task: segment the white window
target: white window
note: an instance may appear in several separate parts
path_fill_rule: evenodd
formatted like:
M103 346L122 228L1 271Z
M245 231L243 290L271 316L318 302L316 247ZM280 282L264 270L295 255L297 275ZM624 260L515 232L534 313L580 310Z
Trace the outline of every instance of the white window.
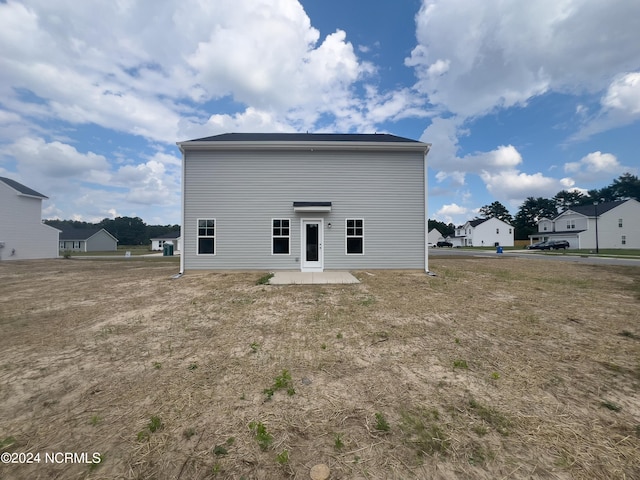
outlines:
M65 243L64 241L60 241L59 244L59 249L63 250L65 247Z
M290 254L290 219L272 219L272 254Z
M575 229L575 220L568 220L567 223L567 228L568 230L573 229Z
M509 228L509 234L512 234L512 228Z
M621 219L618 219L618 224L619 228L622 228L623 226L623 219L619 218Z
M346 254L364 254L364 223L363 219L346 219Z
M626 245L626 237L624 234L621 238L621 243L622 245Z
M496 234L499 234L499 228L496 228Z
M198 219L197 244L197 254L202 254L215 255L216 231L216 219Z
M80 241L73 241L73 247L71 248L76 249L80 249Z

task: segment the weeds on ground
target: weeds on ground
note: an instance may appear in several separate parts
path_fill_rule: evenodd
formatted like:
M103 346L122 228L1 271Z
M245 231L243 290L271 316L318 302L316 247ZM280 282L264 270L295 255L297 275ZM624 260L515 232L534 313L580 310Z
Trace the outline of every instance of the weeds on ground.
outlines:
M508 418L494 408L485 406L481 404L472 397L469 401L469 406L472 412L484 421L489 424L500 434L506 436L509 434L509 430L511 423Z
M418 456L440 454L446 454L450 446L450 440L438 423L440 418L439 413L435 408L430 410L423 410L414 412L406 411L401 412L401 423L400 428L405 436L405 443L409 444L415 449Z
M455 359L457 360L454 360L453 365L454 368L468 369L468 365L466 360L459 359Z
M273 442L273 435L269 434L264 424L260 422L255 422L253 421L249 423L249 429L254 433L257 442L260 447L263 451L267 450Z
M263 391L267 396L267 400L271 399L275 392L279 390L286 389L288 395L292 396L296 393L293 385L291 375L288 370L284 369L279 376L275 377L273 385Z
M148 441L150 438L150 434L161 430L164 428L164 424L159 416L151 416L150 420L145 429L138 432L137 437L138 441Z
M615 412L618 412L622 410L622 407L612 402L608 401L602 401L600 405L603 407Z
M375 427L377 431L386 432L390 431L390 426L386 419L382 413L377 412L376 414L375 412L376 423Z
M342 434L337 433L334 437L334 448L339 451L340 450L344 447L344 444L342 440Z
M275 275L272 273L268 273L259 278L256 283L258 285L265 285L269 284L270 279Z
M289 453L286 449L276 456L276 461L281 465L287 465L289 461Z

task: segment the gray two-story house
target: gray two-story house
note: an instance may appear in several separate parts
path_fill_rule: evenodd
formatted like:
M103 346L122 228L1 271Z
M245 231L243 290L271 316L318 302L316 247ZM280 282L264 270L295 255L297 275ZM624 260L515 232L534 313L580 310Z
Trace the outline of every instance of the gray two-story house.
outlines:
M327 269L428 269L426 156L431 145L422 142L387 134L281 134L230 133L178 143L183 159L181 271L197 269L250 269L320 271Z

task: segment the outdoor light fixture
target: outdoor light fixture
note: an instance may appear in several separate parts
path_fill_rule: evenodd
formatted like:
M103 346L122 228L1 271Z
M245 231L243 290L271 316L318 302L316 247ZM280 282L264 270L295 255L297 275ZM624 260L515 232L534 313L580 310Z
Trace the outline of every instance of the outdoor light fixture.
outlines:
M332 226L333 225L329 222L327 225L327 228L331 228Z

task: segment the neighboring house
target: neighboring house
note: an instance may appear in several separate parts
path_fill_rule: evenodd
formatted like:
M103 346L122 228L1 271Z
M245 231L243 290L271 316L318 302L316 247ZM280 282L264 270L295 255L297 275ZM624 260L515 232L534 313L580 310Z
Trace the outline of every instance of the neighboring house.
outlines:
M157 237L151 238L151 250L156 251L162 251L165 243L170 242L174 245L174 252L176 253L180 252L182 243L181 238L180 231L174 231L166 234L160 235Z
M64 228L60 234L59 245L59 249L63 251L85 252L117 251L118 240L106 230L104 228L98 229Z
M593 249L597 248L620 249L640 249L640 202L634 199L613 202L606 202L596 205L587 205L570 207L553 219L543 218L538 221L538 232L529 236L531 243L548 240L567 240L571 249Z
M514 239L515 235L513 226L494 217L486 219L477 219L468 221L463 225L456 228L455 236L447 239L455 246L474 246L478 247L487 246L505 246L510 247L514 246Z
M440 232L440 231L435 228L428 232L428 245L431 246L436 245L438 241L442 241L445 239L444 238Z
M49 198L44 195L9 178L0 177L0 260L58 258L58 240L59 230L42 223L42 200Z
M430 144L386 134L265 134L237 133L220 135L177 143L183 155L182 234L181 271L196 269L276 269L318 272L328 269L400 268L418 268L428 270L427 223L426 158Z

